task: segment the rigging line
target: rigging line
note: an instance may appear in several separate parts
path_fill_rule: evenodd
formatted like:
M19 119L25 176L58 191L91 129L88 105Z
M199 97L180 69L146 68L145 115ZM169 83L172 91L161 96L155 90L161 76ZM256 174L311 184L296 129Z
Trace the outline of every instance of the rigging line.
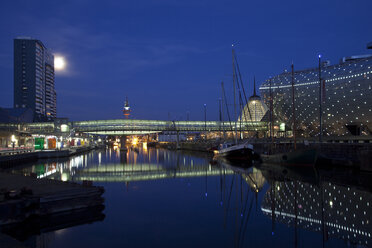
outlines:
M242 87L244 98L246 102L247 103L248 103L244 87L241 74L239 65L238 63L236 54L234 54L235 61L236 63L236 67L240 81Z
M241 125L243 115L244 115L245 121L248 122L247 119L247 117L244 111L244 105L243 107L244 102L242 98L240 83L243 87L241 79L239 85L239 80L237 71L237 65L233 68L234 70L235 79L237 82L237 87L239 94L239 98L240 116L240 134L241 132ZM234 60L237 62L235 55L235 52L234 55ZM240 137L241 139L241 134ZM243 88L244 90L244 87ZM249 111L249 108L248 109Z
M226 94L224 88L224 83L222 82L221 81L221 85L223 93L223 97L225 101L224 101L226 106L228 117L231 130L233 133L233 131L230 115L228 105L226 100L227 98L226 99Z
M226 228L226 224L227 220L228 211L230 203L231 196L232 190L233 185L235 177L235 173L234 176L233 176L231 184L230 189L228 200L227 206L225 214L224 223L224 228Z
M251 180L255 186L256 188L257 189L258 189L258 185L257 184L248 173L247 175Z
M249 196L250 191L248 189L247 192L244 205L244 209L242 213L245 214L245 213L247 209L248 202ZM243 227L245 220L246 219L242 218L240 227L241 227L239 235L239 240L242 234Z
M240 80L241 85L243 90L243 94L244 96L245 102L247 106L250 119L252 120L252 119L249 107L248 102L246 95L244 86L242 78L240 71L240 70L237 59L236 54L234 54L235 62L236 60L236 65L238 73Z
M244 235L246 231L249 219L253 205L254 196L253 198L252 196L250 203L250 207L247 214L245 225L243 230L241 243L243 247L244 243L245 235Z

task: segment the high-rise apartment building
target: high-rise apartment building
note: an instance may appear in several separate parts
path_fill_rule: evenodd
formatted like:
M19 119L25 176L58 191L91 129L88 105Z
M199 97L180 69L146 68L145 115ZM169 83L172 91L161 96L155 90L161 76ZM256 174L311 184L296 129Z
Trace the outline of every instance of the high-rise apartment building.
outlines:
M45 47L41 41L35 39L22 37L14 39L14 108L29 108L34 111L34 121L41 121L56 118L56 93L54 83L55 79L54 72L54 55Z

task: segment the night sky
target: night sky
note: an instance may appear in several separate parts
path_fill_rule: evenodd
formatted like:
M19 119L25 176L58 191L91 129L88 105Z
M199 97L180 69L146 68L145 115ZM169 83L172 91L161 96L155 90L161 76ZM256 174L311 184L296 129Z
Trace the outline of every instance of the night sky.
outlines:
M365 45L372 40L372 0L365 0L257 1L158 0L104 1L81 0L47 1L14 1L2 1L0 8L0 107L13 107L13 38L20 36L29 36L40 40L56 54L64 56L68 64L66 72L56 72L57 108L57 117L68 117L72 120L109 119L123 118L121 110L127 95L133 112L131 118L142 119L185 120L188 111L191 120L204 120L203 104L207 103L207 119L214 120L218 118L218 100L221 96L220 82L225 81L228 98L232 101L232 84L231 43L235 46L246 90L252 93L254 75L258 84L290 67L292 60L297 70L317 66L317 56L319 52L332 63L338 63L340 57L372 53Z

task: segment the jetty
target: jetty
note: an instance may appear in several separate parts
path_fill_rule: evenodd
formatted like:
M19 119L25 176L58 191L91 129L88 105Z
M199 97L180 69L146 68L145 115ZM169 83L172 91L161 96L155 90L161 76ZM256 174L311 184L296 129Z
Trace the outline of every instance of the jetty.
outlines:
M36 179L35 177L4 173L0 172L0 230L4 226L19 223L35 217L42 217L71 212L93 207L102 206L104 201L102 195L104 191L103 187L93 186L91 182L85 181L81 184L69 182L64 182L45 178L41 179Z

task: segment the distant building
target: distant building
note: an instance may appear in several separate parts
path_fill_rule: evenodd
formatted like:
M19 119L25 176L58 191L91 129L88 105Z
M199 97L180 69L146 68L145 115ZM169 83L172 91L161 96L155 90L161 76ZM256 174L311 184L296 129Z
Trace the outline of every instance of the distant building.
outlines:
M176 132L165 132L158 134L158 142L176 142L178 138L178 141L186 141L186 135L182 133L177 134Z
M268 109L266 105L261 99L261 97L256 94L256 85L254 81L254 88L253 95L250 97L248 102L245 106L242 112L241 117L240 115L238 121L243 120L241 121L249 122L253 121L254 122L258 122L262 121L264 117L267 113Z
M16 38L14 41L14 108L30 108L34 113L34 121L43 121L56 118L56 95L55 86L54 63L54 55L45 47L41 41L30 38Z

